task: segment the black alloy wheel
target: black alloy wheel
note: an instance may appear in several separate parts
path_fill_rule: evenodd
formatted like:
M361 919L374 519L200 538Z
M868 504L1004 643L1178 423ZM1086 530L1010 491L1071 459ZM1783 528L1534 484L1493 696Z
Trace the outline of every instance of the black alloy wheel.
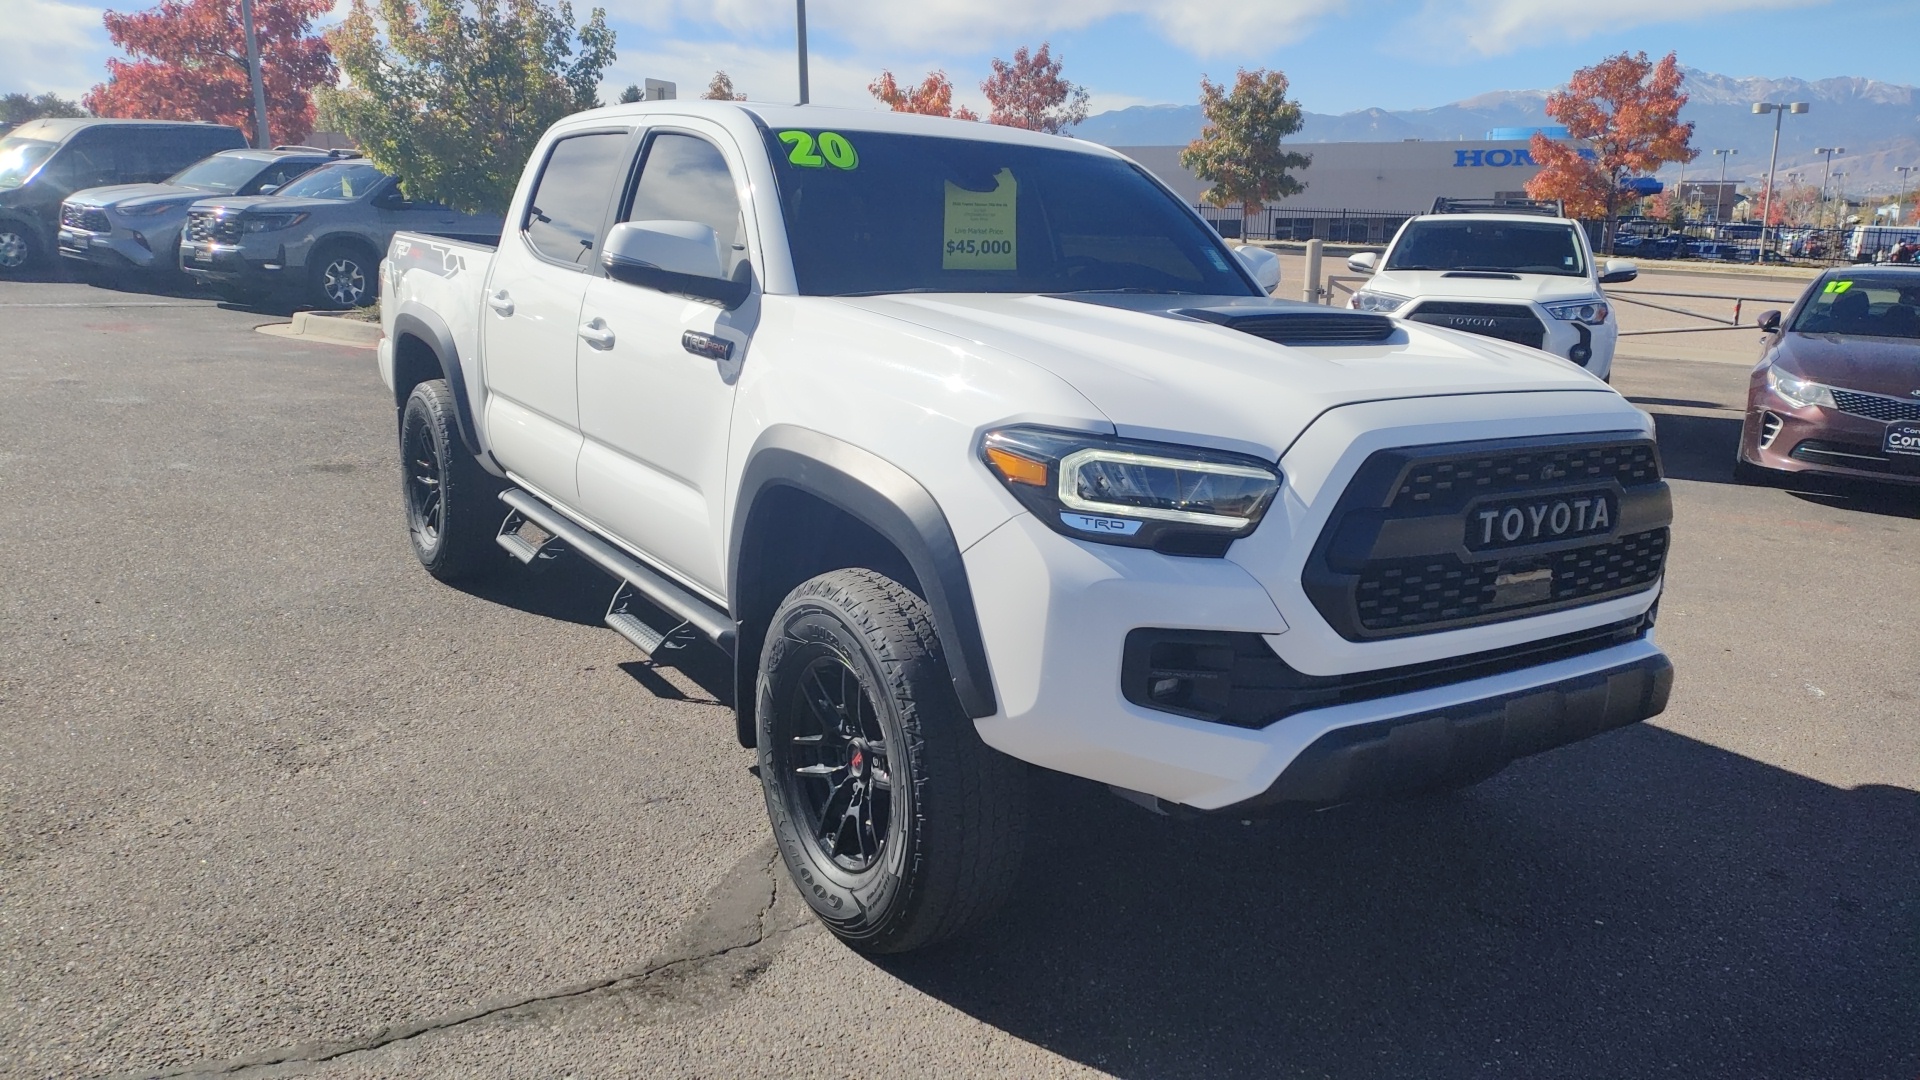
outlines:
M408 523L419 549L428 550L437 548L445 521L443 492L444 474L439 447L428 424L415 424L407 431L402 462Z
M400 428L401 483L410 544L418 560L435 577L447 582L472 577L501 566L506 561L493 539L505 511L496 499L503 484L485 471L461 441L452 393L445 380L431 380L414 387L403 409Z
M843 869L857 874L868 870L882 857L887 841L892 808L892 780L887 757L887 743L869 693L848 658L828 649L812 658L792 688L791 702L776 716L774 757L784 782L790 786L789 804L802 811L807 833L826 857Z

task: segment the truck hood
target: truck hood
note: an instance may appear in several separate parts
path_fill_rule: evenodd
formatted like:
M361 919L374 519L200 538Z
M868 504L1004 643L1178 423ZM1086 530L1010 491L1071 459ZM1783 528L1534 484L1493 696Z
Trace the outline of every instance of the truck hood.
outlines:
M318 212L332 210L350 205L347 200L285 197L274 195L228 196L204 199L194 203L194 210L207 210L226 216L244 212L259 207L263 207L277 213L284 212Z
M66 201L80 206L126 210L159 203L177 203L182 205L207 196L205 189L187 186L161 183L142 183L99 187L81 190L68 197Z
M1333 313L1327 308L1262 298L1149 295L1077 294L1071 297L1024 294L895 295L834 300L1023 359L1063 379L1101 410L1123 436L1190 443L1276 458L1318 415L1333 407L1365 401L1477 393L1584 391L1615 396L1623 410L1632 409L1605 384L1574 364L1520 345L1398 320L1390 337L1378 343L1339 345L1283 345L1181 311L1212 314Z
M1531 301L1543 304L1596 297L1602 291L1593 278L1533 274L1493 275L1476 272L1391 270L1376 272L1363 287L1367 290L1423 299L1443 298L1483 301Z

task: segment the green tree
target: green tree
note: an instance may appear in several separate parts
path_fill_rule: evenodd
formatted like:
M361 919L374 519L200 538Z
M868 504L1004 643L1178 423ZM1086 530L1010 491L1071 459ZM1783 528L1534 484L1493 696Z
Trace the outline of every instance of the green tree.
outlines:
M614 59L614 34L606 25L604 9L594 8L586 24L576 28L571 5L563 0L555 9L537 0L380 0L377 19L367 0L355 0L347 20L330 37L348 84L322 92L322 107L328 120L350 135L373 163L401 177L412 197L441 201L468 212L504 212L535 143L552 123L569 114L598 106L597 89L602 74Z
M1258 213L1267 203L1303 192L1307 186L1289 171L1309 167L1311 156L1283 150L1281 140L1300 131L1304 120L1298 103L1286 98L1289 82L1281 71L1239 69L1232 90L1203 77L1201 102L1208 121L1201 135L1180 153L1181 165L1212 185L1205 197L1216 207L1240 202L1248 215Z
M49 92L35 96L24 93L11 93L0 97L0 130L32 120L44 118L78 117L87 115L79 103L61 98L56 94Z
M644 92L638 84L629 84L621 93L618 99L618 103L634 103L642 101L644 97Z

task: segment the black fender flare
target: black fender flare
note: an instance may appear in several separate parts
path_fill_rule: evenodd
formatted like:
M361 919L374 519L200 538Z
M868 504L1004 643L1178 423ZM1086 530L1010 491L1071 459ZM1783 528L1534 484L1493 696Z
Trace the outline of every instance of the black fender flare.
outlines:
M461 365L451 332L440 316L429 310L405 308L396 315L393 332L396 344L402 336L412 336L424 342L434 354L454 396L457 424L462 442L470 454L484 461L486 456L480 444ZM396 401L396 408L404 408L404 400Z
M988 660L961 553L945 515L932 495L905 471L870 452L816 431L791 425L773 425L761 434L749 453L742 474L729 544L728 596L742 598L741 559L756 504L763 493L778 486L797 489L826 502L868 526L899 550L914 571L930 608L960 704L971 718L991 716L998 710ZM751 734L752 696L758 657L751 648L741 648L735 657L736 714L741 720L743 740Z

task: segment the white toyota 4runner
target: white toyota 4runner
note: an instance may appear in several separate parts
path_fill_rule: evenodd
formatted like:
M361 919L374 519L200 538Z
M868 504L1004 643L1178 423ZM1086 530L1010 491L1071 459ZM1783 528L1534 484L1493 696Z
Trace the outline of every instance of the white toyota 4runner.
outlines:
M1515 205L1436 199L1434 213L1413 218L1404 223L1382 257L1368 251L1349 257L1348 268L1373 278L1350 298L1350 307L1528 345L1570 360L1603 380L1608 380L1619 331L1600 286L1633 281L1639 271L1629 260L1608 259L1598 267L1583 227L1543 204L1521 213Z
M1528 755L1658 714L1673 669L1651 636L1672 514L1649 419L1594 376L1534 350L1421 323L1269 299L1253 267L1146 171L1102 146L1001 127L887 113L672 100L600 109L555 124L524 172L498 249L401 233L386 259L380 368L398 409L406 516L416 555L439 578L503 572L569 551L611 574L608 623L649 652L701 638L733 656L738 739L753 748L778 848L801 890L831 930L867 951L911 950L973 926L1013 889L1021 855L1028 765L1089 777L1155 809L1244 815L1465 785Z

